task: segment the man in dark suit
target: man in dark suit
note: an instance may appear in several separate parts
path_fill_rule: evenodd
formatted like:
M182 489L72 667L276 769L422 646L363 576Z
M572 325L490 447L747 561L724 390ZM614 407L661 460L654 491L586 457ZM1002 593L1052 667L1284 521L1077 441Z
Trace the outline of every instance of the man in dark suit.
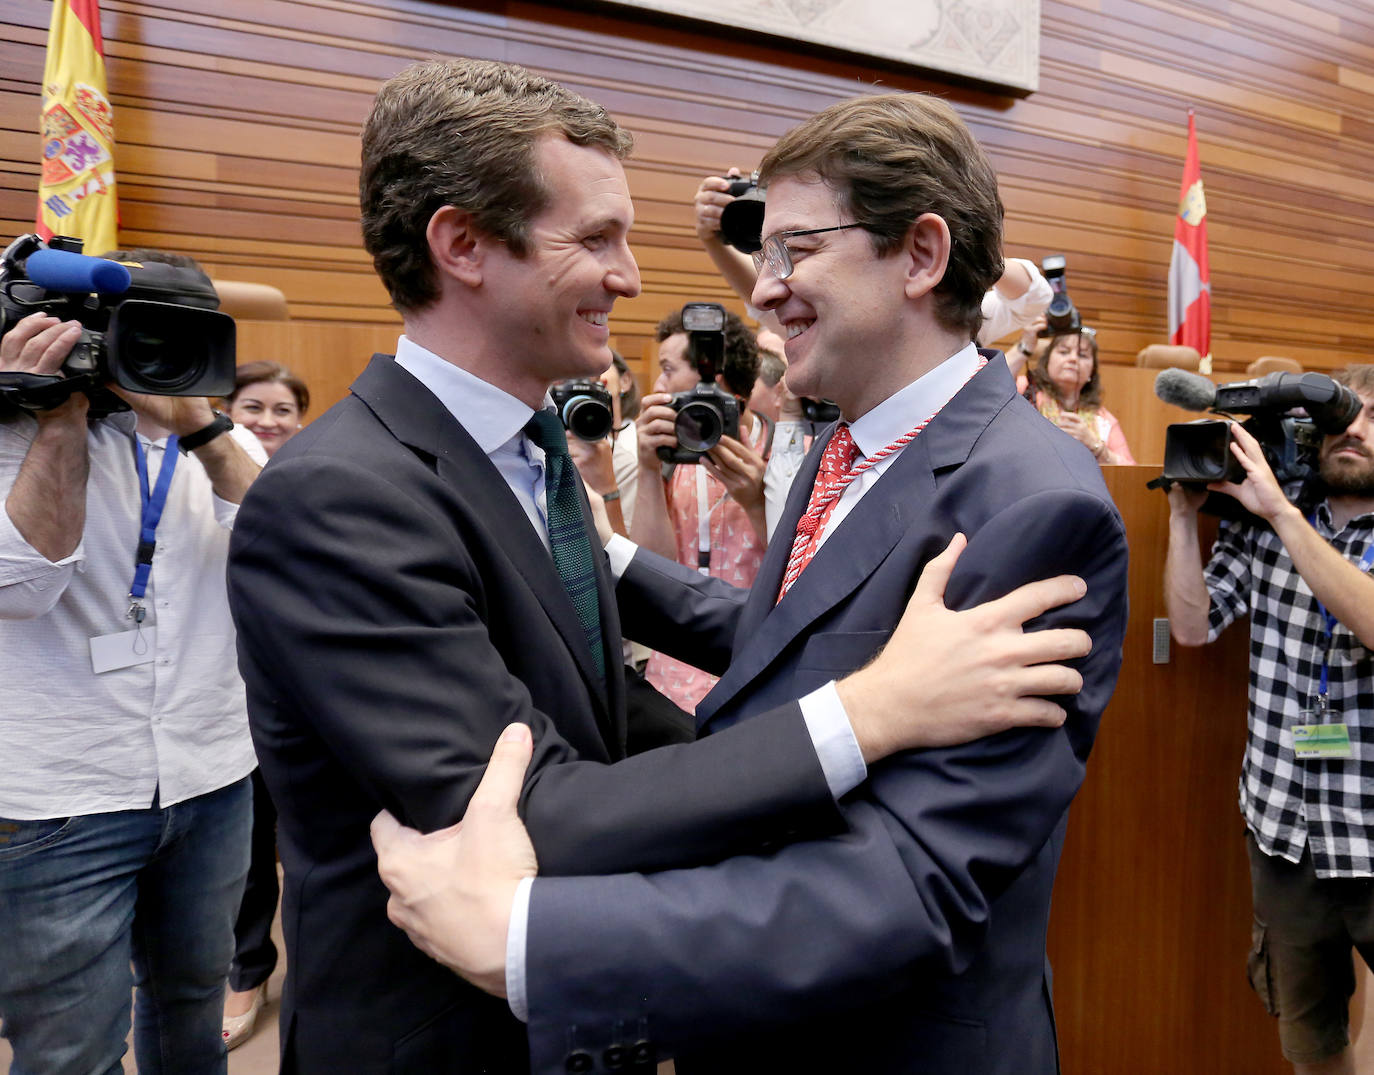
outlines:
M829 1071L1050 1074L1058 1069L1044 937L1067 812L1119 668L1126 617L1126 549L1123 529L1092 456L1039 417L1016 393L1001 356L973 349L980 298L1000 271L1001 207L989 162L952 109L931 97L896 94L839 103L783 138L760 166L768 194L755 306L774 311L787 331L788 385L797 394L834 398L845 420L814 447L751 593L744 594L610 539L611 562L625 565L616 592L628 635L694 658L723 677L696 713L706 740L744 728L787 698L826 695L856 713L902 679L838 678L911 640L902 607L923 567L958 533L970 536L944 591L956 608L1004 594L1028 578L1073 569L1087 580L1087 598L1043 621L1085 627L1095 642L1063 727L1014 730L976 742L888 757L842 805L846 831L694 869L603 877L529 879L531 860L507 809L504 830L472 817L461 835L415 836L382 816L374 826L395 919L429 952L479 983L498 979L529 1026L533 1070L614 1071L629 1050L677 1056L681 1072ZM946 684L976 697L996 686L974 678ZM442 912L456 905L473 912L464 922Z
M835 798L862 780L863 761L929 739L942 714L968 724L958 705L924 706L921 688L847 719L791 702L725 736L627 757L637 736L625 713L619 625L604 555L588 543L588 505L556 440L538 419L551 381L596 375L609 364L607 318L616 299L637 294L640 277L626 239L633 216L621 162L630 141L598 105L517 67L458 60L415 65L383 86L364 133L360 191L365 242L406 326L395 356L376 356L345 399L286 444L241 510L231 551L230 589L256 749L279 814L288 977L283 1003L283 1069L294 1072L520 1071L528 1057L523 1026L501 1005L423 957L387 919L367 826L380 807L424 831L458 820L500 730L513 719L532 727L536 750L520 801L546 873L655 869L704 862L841 825ZM1031 668L989 725L1059 719L1047 702L1016 701L1019 694L1045 692ZM999 657L1007 669L1076 652L1070 648ZM901 728L887 718L911 709Z

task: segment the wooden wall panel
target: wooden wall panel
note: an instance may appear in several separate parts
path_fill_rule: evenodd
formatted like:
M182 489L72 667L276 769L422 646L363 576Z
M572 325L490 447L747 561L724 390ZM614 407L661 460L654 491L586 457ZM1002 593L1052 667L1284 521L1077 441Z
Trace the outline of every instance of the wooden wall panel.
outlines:
M1211 236L1216 367L1234 372L1262 353L1290 354L1319 369L1365 358L1374 344L1374 322L1364 293L1374 260L1374 124L1374 17L1362 7L1325 0L1218 0L1182 5L1165 0L1044 0L1041 91L1022 100L944 84L903 71L674 24L616 8L493 0L469 5L411 0L105 0L103 22L116 118L125 243L167 246L195 253L216 276L267 281L284 289L296 318L393 326L398 322L359 247L356 220L357 133L377 83L413 58L434 53L486 56L528 63L605 102L638 137L638 151L628 170L640 217L634 243L644 271L644 295L617 306L616 332L641 350L660 314L690 299L727 297L691 233L690 198L701 175L735 164L751 167L776 136L819 107L869 85L932 90L949 96L987 147L1002 175L1009 251L1024 256L1069 255L1071 292L1101 336L1106 361L1122 363L1166 333L1165 286L1188 106L1197 107ZM8 0L0 17L0 233L6 238L31 226L37 173L36 110L50 0Z
M1280 1054L1276 1024L1249 989L1245 973L1251 918L1243 822L1237 806L1236 785L1246 734L1247 628L1238 623L1211 646L1191 650L1175 646L1167 665L1152 662L1152 622L1164 615L1162 581L1168 513L1164 494L1144 488L1152 472L1146 467L1107 467L1108 486L1125 518L1131 553L1129 588L1131 612L1119 685L1100 727L1084 785L1071 808L1065 849L1056 885L1049 940L1064 1075L1145 1073L1281 1075L1291 1070Z

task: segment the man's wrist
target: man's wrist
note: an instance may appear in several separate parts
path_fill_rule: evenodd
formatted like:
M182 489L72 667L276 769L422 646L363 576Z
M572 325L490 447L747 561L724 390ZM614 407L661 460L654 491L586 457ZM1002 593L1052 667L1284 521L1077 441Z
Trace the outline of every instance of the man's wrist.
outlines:
M836 695L850 722L850 726L864 762L869 765L891 753L891 745L880 742L872 719L874 707L871 692L866 690L863 669L835 682Z
M204 446L232 429L234 423L228 416L218 411L212 411L210 420L192 431L179 437L178 445L182 452L188 453Z
M1281 527L1298 523L1306 523L1306 519L1298 507L1290 501L1285 501L1282 506L1270 514L1263 516L1269 524L1277 530Z

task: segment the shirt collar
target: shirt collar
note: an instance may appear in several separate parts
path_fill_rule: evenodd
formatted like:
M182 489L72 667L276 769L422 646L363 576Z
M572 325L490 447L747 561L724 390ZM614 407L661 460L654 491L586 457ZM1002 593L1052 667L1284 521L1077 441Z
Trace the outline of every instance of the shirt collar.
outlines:
M1316 516L1320 523L1319 531L1324 529L1328 535L1334 537L1340 532L1335 526L1330 506L1329 499L1324 499L1317 505ZM1362 513L1351 518L1343 529L1356 526L1367 529L1374 526L1374 511ZM1289 499L1295 498L1291 495Z
M402 335L396 347L396 362L434 394L478 445L484 454L490 455L520 434L534 412L528 405L506 392L431 352Z
M861 454L866 458L881 450L929 419L954 397L979 368L980 356L974 344L970 344L894 394L850 424L850 432Z

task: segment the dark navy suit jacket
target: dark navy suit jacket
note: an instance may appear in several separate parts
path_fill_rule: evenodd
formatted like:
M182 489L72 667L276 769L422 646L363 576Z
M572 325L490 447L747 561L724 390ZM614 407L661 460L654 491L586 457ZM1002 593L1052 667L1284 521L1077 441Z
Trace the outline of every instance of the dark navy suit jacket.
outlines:
M1118 672L1126 620L1126 546L1123 528L1092 455L1019 398L998 355L932 421L834 531L781 603L773 607L789 548L786 540L772 542L754 588L748 596L640 552L618 585L617 596L629 635L660 647L687 640L700 661L723 677L697 710L708 741L865 664L889 637L924 565L959 531L971 538L946 591L949 607L966 607L1004 594L1023 582L1068 571L1087 579L1087 597L1044 618L1044 625L1081 625L1093 635L1094 652L1080 663L1085 682L1062 728L1013 731L955 748L910 752L873 766L867 783L842 802L848 831L833 838L794 842L704 868L602 878L538 879L532 893L527 950L532 1066L538 1072L562 1070L571 1047L586 1053L604 1071L607 1046L637 1035L661 1055L677 1055L680 1073L788 1071L1045 1075L1058 1069L1044 937L1067 812ZM796 482L778 533L791 534L807 500L824 443L817 443Z
M841 822L804 724L792 706L758 722L732 744L727 736L625 757L636 730L627 722L620 662L611 660L604 683L594 670L578 617L547 552L500 473L438 400L389 356L377 356L344 399L286 444L250 489L238 514L231 544L229 589L255 747L278 812L287 972L282 1021L284 1072L321 1073L520 1072L528 1062L525 1034L504 1003L481 993L420 952L385 917L386 898L369 837L369 822L382 807L424 832L458 822L502 728L515 719L532 725L536 748L520 803L545 873L558 874L646 869L709 861L801 829L837 829ZM621 632L604 561L599 582L605 652L618 654ZM759 770L738 780L738 765Z

